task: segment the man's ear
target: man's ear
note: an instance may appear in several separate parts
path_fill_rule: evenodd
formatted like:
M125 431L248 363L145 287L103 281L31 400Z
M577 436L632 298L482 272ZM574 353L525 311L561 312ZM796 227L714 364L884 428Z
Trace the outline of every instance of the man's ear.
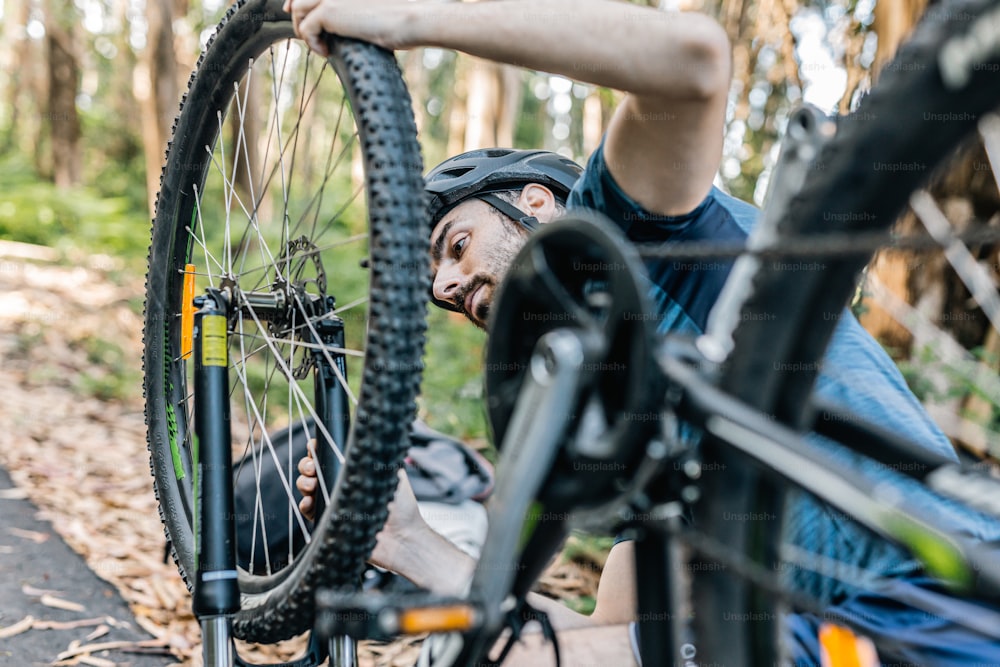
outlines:
M530 183L523 188L518 201L517 207L528 215L534 216L541 223L547 223L555 217L556 211L556 198L550 189L543 185L535 183Z

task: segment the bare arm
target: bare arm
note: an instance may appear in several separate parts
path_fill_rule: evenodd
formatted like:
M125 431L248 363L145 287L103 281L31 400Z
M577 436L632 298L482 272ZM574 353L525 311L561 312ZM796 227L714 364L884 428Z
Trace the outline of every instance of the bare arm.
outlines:
M390 49L433 46L458 50L495 61L556 73L589 83L615 88L629 93L611 121L606 141L606 159L612 174L624 191L653 213L670 215L688 212L706 196L720 160L726 95L730 79L729 42L720 25L702 14L668 12L607 0L515 0L469 3L413 2L358 0L289 0L298 31L315 50L325 50L318 36L324 31L372 41Z

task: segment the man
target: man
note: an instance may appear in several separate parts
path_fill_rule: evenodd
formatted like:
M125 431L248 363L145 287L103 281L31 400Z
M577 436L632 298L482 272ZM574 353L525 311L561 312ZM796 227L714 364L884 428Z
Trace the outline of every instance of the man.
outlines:
M671 13L605 0L519 0L454 4L360 0L287 0L297 31L313 49L323 54L322 31L367 40L391 49L430 46L457 49L479 57L555 73L626 92L600 145L577 180L574 165L554 155L540 152L478 151L446 161L427 176L432 202L433 299L485 328L498 282L535 224L546 224L565 208L586 207L603 212L637 242L745 238L756 217L756 209L711 187L721 156L726 99L731 75L728 38L717 23L699 14ZM912 436L928 448L955 457L949 443L921 409L889 359L852 318L839 325L817 391L850 409ZM600 583L595 612L587 618L535 595L530 602L549 613L559 631L565 664L627 664L632 655L627 625L635 613L633 548L626 540L611 549ZM421 522L405 478L371 560L441 594L463 594L476 564ZM789 539L882 576L921 583L918 565L892 546L873 540L854 523L810 501L801 501ZM702 332L730 267L726 265L686 265L648 261L661 331ZM927 647L914 660L943 665L1000 657L982 637L959 638L960 647L943 649L933 638L940 627L925 619L901 631ZM846 581L806 572L796 576L796 584L847 614L872 614ZM802 664L819 663L820 650L815 636L821 620L797 615L790 624L790 640ZM929 498L918 501L938 507L970 534L980 538L997 537L996 526ZM509 664L551 664L549 654L534 637ZM303 460L299 488L310 494L315 486L311 461Z

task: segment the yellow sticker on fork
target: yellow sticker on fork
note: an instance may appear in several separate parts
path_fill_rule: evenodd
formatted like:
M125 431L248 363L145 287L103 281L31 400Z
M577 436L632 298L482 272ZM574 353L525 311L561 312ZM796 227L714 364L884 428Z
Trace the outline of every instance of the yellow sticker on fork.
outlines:
M228 366L227 353L227 322L226 317L218 315L205 315L202 319L202 366L220 366L224 367Z

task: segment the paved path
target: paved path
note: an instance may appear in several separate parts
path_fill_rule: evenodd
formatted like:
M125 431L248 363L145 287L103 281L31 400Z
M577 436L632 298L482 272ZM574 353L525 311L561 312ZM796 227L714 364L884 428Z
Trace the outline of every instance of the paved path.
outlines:
M52 664L75 640L82 644L137 642L152 639L136 625L127 606L111 585L96 576L86 565L82 558L68 547L53 530L49 523L37 517L38 511L14 485L6 471L0 467L0 666L29 667ZM178 664L170 656L135 653L123 648L92 652L93 664L121 667L158 667ZM4 639L4 629L23 621L29 615L36 620L34 627ZM63 623L93 619L92 624L66 629L39 629L38 625L48 621ZM82 606L82 612L54 607L60 600ZM108 627L107 633L91 640L85 639L102 625ZM47 591L52 598L42 597Z

